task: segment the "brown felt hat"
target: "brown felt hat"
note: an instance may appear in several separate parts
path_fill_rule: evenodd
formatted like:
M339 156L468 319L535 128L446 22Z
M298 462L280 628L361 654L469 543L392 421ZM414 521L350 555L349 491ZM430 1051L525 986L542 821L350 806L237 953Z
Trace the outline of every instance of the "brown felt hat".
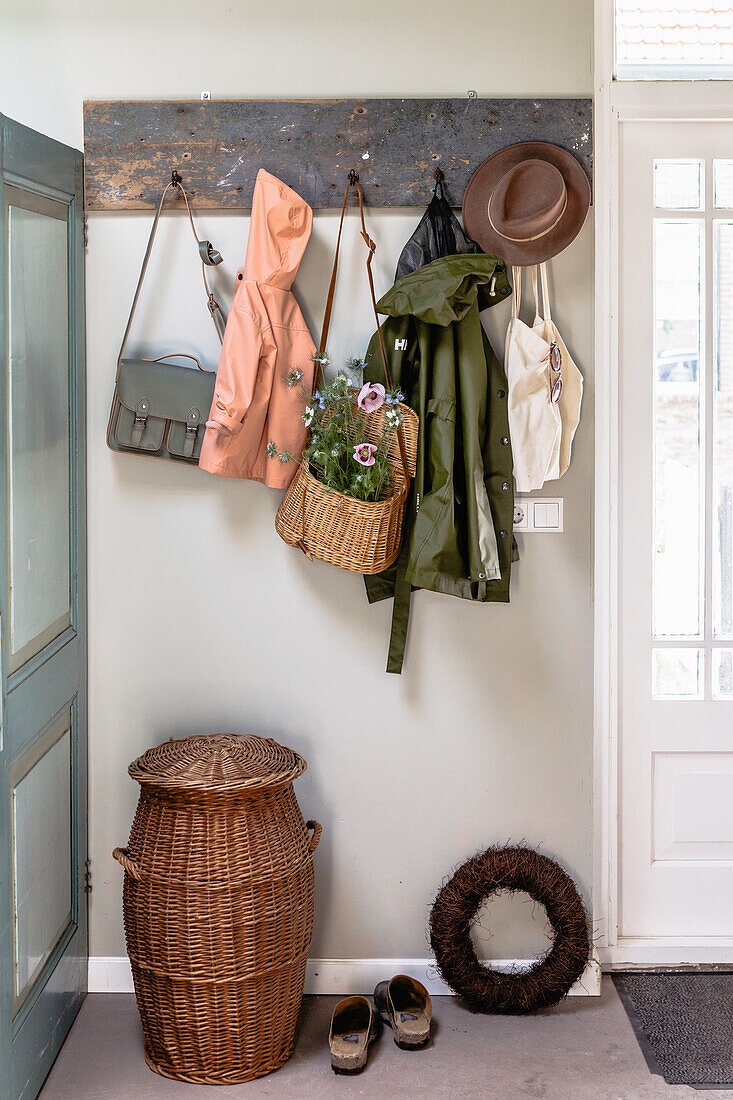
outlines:
M525 142L506 147L486 159L471 177L463 199L463 217L465 230L480 246L484 252L500 256L507 264L522 266L544 262L563 251L578 234L587 216L591 196L589 180L583 168L573 155L561 147L546 142Z

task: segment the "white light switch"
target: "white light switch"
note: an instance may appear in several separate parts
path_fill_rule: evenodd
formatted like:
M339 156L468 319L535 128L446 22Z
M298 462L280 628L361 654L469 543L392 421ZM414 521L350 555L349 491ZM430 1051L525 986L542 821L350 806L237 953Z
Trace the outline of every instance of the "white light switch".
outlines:
M558 500L539 500L534 502L534 528L537 530L552 530L556 531L560 529L560 506Z

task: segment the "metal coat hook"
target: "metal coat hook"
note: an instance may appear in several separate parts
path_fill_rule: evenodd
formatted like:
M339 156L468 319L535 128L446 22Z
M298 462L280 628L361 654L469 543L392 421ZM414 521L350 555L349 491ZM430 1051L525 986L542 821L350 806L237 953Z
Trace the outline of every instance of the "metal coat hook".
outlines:
M440 183L445 179L443 170L438 166L433 173L433 178L435 179L436 183Z
M353 169L351 169L348 174L349 184L353 186L358 182L359 178L359 174Z
M173 187L177 187L181 185L182 181L182 177L178 170L174 169L171 172L171 184Z

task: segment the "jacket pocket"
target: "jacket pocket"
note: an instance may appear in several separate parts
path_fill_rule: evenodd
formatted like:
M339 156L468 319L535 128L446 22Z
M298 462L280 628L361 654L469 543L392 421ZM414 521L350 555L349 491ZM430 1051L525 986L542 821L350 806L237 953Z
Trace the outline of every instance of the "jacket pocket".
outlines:
M456 418L456 405L455 401L447 398L435 398L427 402L427 411L428 415L433 415L444 421L455 424Z

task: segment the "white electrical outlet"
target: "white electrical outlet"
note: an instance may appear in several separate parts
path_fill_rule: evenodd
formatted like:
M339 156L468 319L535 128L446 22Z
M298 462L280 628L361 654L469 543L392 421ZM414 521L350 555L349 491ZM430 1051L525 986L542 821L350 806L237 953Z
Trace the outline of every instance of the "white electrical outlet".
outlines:
M563 532L563 498L531 498L524 496L515 496L514 505L514 527L515 531L534 532L559 533Z
M528 502L519 498L515 498L514 505L514 518L513 522L514 530L527 530L528 526Z

